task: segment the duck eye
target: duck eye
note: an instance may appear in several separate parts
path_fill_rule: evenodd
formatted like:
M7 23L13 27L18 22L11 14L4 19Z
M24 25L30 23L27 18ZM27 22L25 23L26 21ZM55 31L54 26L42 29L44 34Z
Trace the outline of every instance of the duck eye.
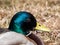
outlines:
M29 22L32 20L28 19L25 21Z
M23 21L25 22L30 22L30 19L26 19L26 20Z

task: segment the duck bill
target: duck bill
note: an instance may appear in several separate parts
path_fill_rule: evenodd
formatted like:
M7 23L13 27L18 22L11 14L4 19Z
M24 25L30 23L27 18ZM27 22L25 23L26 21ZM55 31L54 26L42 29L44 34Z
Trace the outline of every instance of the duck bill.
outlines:
M50 32L51 30L45 26L44 25L40 25L37 21L37 26L35 28L36 31L43 31Z

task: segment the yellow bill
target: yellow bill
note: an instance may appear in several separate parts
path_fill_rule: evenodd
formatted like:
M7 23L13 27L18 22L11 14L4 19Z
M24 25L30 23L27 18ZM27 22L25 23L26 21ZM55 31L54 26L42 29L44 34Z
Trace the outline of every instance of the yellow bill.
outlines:
M44 31L50 32L51 30L45 26L44 25L40 25L38 22L37 25L35 29L37 30Z

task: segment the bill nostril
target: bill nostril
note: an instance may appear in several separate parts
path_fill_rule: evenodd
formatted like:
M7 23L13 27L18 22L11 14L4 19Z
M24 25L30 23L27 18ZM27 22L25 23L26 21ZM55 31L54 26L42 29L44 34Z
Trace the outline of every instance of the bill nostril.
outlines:
M41 26L40 24L39 26Z

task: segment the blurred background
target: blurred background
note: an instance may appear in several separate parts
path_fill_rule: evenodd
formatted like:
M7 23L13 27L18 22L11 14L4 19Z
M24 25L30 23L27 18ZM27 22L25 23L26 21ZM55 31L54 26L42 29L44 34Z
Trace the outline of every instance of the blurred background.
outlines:
M42 39L45 45L60 45L60 0L0 0L0 27L5 28L7 28L9 25L11 19L16 12L22 11L26 11L30 12L35 16L37 21L42 25L42 24L49 28L52 32L44 32L40 31L42 32L35 34Z

